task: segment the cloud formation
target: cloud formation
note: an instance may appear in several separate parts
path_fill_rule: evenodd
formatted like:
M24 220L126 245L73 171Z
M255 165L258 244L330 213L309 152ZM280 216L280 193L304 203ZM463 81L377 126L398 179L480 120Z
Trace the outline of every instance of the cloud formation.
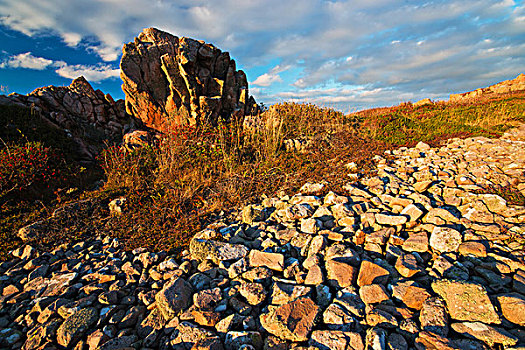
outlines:
M283 82L283 80L280 76L279 73L283 72L287 70L292 66L289 65L285 66L277 65L268 72L261 75L254 81L250 83L257 86L266 87L267 87L271 85L276 82Z
M36 57L31 54L31 52L26 52L10 57L5 61L0 63L0 68L23 68L37 70L42 70L46 69L54 64L54 61L40 57Z
M187 36L206 40L231 53L241 67L245 69L260 95L272 102L281 98L282 93L298 97L309 91L325 90L327 99L357 101L361 105L378 105L401 100L408 95L417 98L434 96L443 97L453 92L465 91L513 77L522 72L525 65L525 7L521 0L437 0L425 2L410 0L401 2L394 0L255 0L240 2L236 0L162 0L150 2L146 5L140 0L95 0L87 2L64 0L3 0L0 4L0 24L30 36L57 35L70 47L81 47L97 54L103 61L112 62L120 57L122 44L131 40L145 27L153 26L180 36ZM363 91L382 91L373 98L362 95ZM279 67L289 67L286 73L274 71L277 62ZM261 67L270 67L264 72Z
M65 78L74 79L80 76L84 76L88 81L97 82L102 81L106 79L112 78L116 78L120 76L120 69L105 65L90 66L77 64L78 65L68 65L66 64L59 67L56 71L57 74Z
M12 56L0 63L0 68L22 68L36 70L54 69L54 70L59 76L70 79L74 79L82 75L88 80L94 82L98 82L110 78L120 77L120 70L108 65L101 64L92 66L76 64L77 65L70 65L63 61L55 61L41 57L33 56L31 52L27 52Z

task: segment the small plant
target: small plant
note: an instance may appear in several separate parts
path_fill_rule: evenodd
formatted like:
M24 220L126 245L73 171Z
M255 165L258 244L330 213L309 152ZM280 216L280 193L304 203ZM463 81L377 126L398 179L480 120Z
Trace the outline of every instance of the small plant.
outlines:
M97 158L99 164L104 171L107 179L106 184L108 188L127 187L146 188L151 180L152 174L156 166L156 153L154 147L143 147L132 151L128 151L118 146L108 146Z
M26 190L41 190L48 189L64 180L67 172L64 160L60 153L48 147L44 147L40 142L28 142L22 145L6 145L0 151L0 198L14 191L20 192Z

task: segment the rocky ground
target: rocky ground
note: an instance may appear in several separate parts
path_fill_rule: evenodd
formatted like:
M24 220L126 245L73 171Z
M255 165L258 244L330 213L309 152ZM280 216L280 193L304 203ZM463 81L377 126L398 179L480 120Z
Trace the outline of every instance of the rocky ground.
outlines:
M8 349L121 349L125 348L200 349L519 349L525 348L525 207L509 204L497 194L487 194L482 186L510 186L525 194L525 127L508 132L502 139L473 138L465 140L453 139L439 149L420 143L413 149L402 148L376 158L378 170L377 177L362 179L351 173L346 195L325 192L322 184L306 184L298 195L264 199L263 203L247 206L241 211L237 220L216 222L192 239L189 250L180 261L163 252L123 251L116 240L101 238L60 247L51 252L39 252L28 245L12 252L13 259L0 264L0 347Z

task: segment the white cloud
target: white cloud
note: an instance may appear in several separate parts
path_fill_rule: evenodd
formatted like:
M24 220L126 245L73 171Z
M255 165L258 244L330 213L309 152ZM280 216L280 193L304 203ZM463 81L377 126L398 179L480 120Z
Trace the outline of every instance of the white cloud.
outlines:
M267 87L276 82L282 82L282 78L277 74L276 74L265 73L261 75L254 81L251 84L258 86L262 86Z
M63 33L62 36L63 39L66 44L73 47L77 46L81 41L83 36L78 33Z
M107 65L88 66L86 65L68 65L66 64L57 69L56 73L62 77L67 78L74 79L80 76L84 76L88 81L93 82L97 82L110 78L120 77L120 70Z
M23 68L37 70L43 70L53 65L54 61L40 57L36 57L31 54L31 52L26 52L10 57L6 60L0 64L0 68Z
M283 72L287 70L291 67L290 65L280 66L282 65L278 65L274 67L267 73L265 73L259 76L255 81L251 82L251 84L258 86L267 87L271 85L276 82L283 82L283 80L280 76L279 73Z
M27 52L12 56L0 63L0 68L22 68L36 70L54 69L58 75L65 78L74 79L80 76L84 76L88 81L97 82L110 78L119 77L121 71L109 65L100 64L92 66L86 65L70 65L63 61L55 61L41 57L33 56L31 52Z

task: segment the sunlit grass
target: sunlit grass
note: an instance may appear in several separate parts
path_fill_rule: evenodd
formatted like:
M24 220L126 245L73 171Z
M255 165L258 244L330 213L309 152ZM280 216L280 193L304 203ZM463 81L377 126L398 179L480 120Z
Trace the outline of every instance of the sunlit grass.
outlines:
M283 103L273 106L260 117L257 128L245 129L241 121L219 123L217 127L175 128L161 137L158 147L146 147L132 152L124 151L117 145L109 146L97 159L104 172L105 187L94 192L84 192L81 197L99 202L102 209L90 215L79 216L77 222L56 222L50 228L48 245L101 233L121 238L129 248L143 246L158 250L162 249L178 251L186 246L189 238L222 211L226 212L283 190L291 194L307 181L326 181L328 190L342 191L342 186L349 180L345 163L356 162L361 173L374 173L372 156L399 146L412 146L421 140L437 147L441 141L451 137L481 136L496 137L512 126L525 121L525 97L523 93L504 98L461 104L436 103L419 107L406 103L394 107L369 110L347 115L329 108L321 108L312 104ZM20 243L13 238L17 228L49 213L59 204L55 198L47 198L37 205L29 200L22 211L19 203L5 202L2 214L7 215L0 223L1 254ZM118 195L128 198L123 215L109 216L107 202ZM287 139L308 140L308 145L301 153L287 151L282 143Z

